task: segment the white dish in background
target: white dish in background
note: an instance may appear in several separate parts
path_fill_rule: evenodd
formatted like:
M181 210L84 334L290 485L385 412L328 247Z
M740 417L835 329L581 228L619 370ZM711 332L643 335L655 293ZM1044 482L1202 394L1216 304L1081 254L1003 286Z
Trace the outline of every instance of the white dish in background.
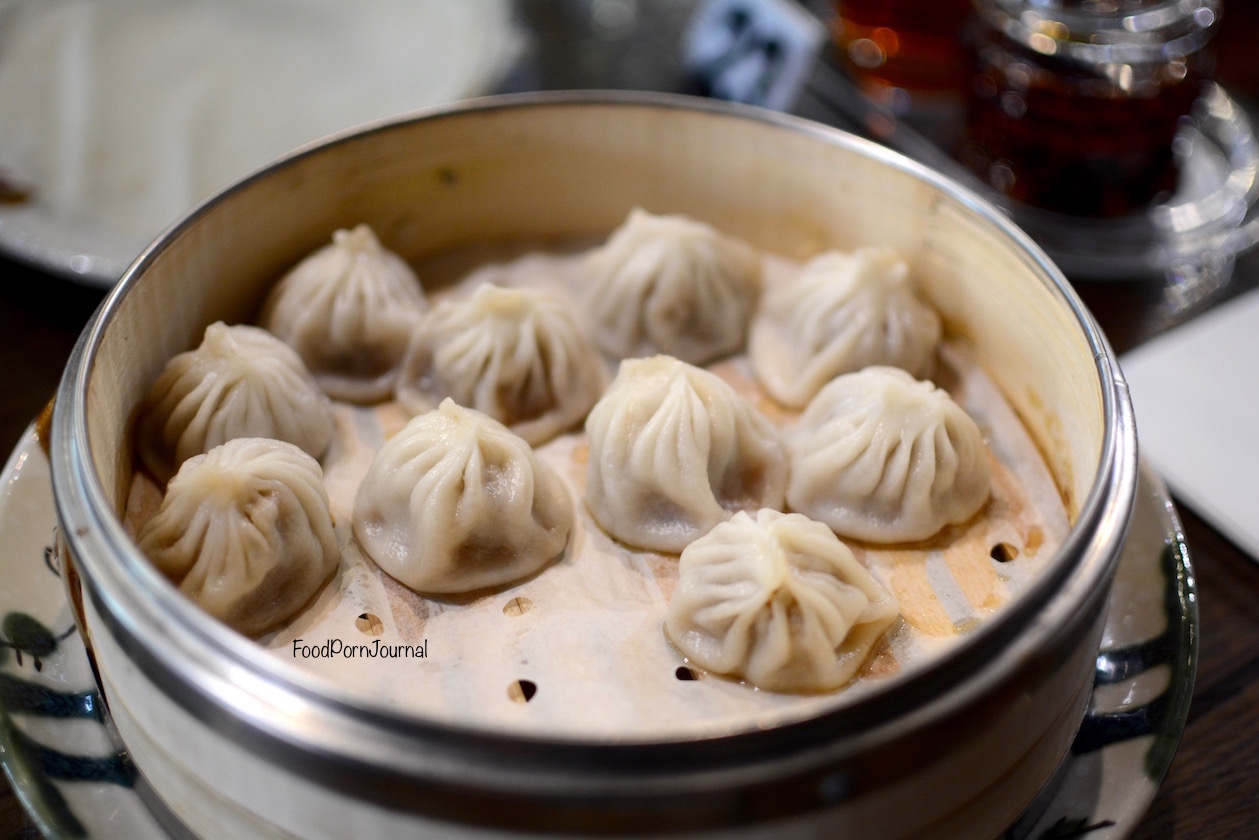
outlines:
M88 285L108 287L163 229L213 192L293 148L366 122L487 92L512 63L519 46L508 0L372 0L351 4L330 0L120 0L106 4L85 0L4 0L0 12L0 180L29 194L27 201L0 204L0 253Z
M99 697L50 548L55 520L48 463L32 431L27 433L0 474L0 570L8 584L0 593L6 631L15 612L29 614L57 639L55 648L36 663L27 652L18 662L6 632L0 679L8 686L23 686L30 706L22 710L12 698L0 707L0 764L35 822L47 836L150 840L183 835L183 828L162 808L124 755L124 747L112 730L90 711L99 707ZM1089 840L1119 840L1132 834L1155 795L1183 732L1193 683L1198 621L1192 570L1175 511L1157 475L1144 468L1131 529L1114 584L1090 709L1071 751L1055 779L1006 840L1075 836L1068 829L1086 829Z

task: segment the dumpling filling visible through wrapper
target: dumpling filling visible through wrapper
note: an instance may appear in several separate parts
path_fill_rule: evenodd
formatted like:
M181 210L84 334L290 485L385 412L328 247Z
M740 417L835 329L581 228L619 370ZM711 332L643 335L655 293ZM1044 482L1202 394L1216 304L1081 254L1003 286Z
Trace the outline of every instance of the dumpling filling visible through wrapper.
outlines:
M726 235L707 224L681 215L654 215L636 208L616 231L586 259L590 276L581 299L583 313L595 339L606 353L620 359L663 353L693 364L705 364L738 351L745 342L748 325L762 289L761 257L743 241Z
M399 401L414 415L433 408L445 397L491 416L536 447L583 421L605 385L603 363L565 300L551 293L530 289L509 289L486 283L465 298L445 302L430 310L416 327L399 373L396 391Z
M667 356L624 360L612 385L592 410L585 424L590 443L586 487L586 504L597 523L615 539L629 545L675 554L736 511L782 506L787 478L786 460L777 429L756 408L717 375Z
M159 569L207 612L244 634L256 635L288 619L301 609L338 568L341 556L319 463L293 444L262 438L237 438L186 461L170 483L160 508L136 535L140 548Z
M836 690L852 680L875 646L900 615L893 596L877 582L827 526L803 516L763 509L754 516L742 511L689 546L680 556L678 585L668 605L665 621L666 635L691 662L713 672L741 678L762 689L802 693Z
M140 410L137 426L137 450L145 469L160 482L167 482L185 460L237 437L271 438L291 442L315 458L322 458L332 442L334 428L331 406L294 350L261 328L217 322L207 327L199 347L172 357L150 389Z
M826 523L839 535L883 544L928 540L947 525L963 523L979 512L990 496L990 468L982 433L973 419L943 390L928 381L918 381L901 369L877 366L836 378L819 392L806 409L788 443L792 470L786 498L790 509Z
M264 303L260 324L295 349L323 390L333 399L368 404L386 399L392 394L398 369L413 330L428 306L418 279L411 267L398 255L383 247L369 226L361 224L350 230L336 230L330 244L323 246L300 261L275 285Z
M536 458L529 445L499 422L447 399L436 410L414 417L378 451L354 499L353 531L367 555L392 577L419 593L459 594L507 584L533 574L560 555L567 544L574 517L571 499L558 476Z

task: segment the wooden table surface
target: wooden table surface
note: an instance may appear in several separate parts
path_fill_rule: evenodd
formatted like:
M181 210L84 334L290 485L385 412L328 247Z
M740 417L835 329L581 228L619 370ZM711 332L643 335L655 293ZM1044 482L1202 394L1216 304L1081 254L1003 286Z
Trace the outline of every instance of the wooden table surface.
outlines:
M1183 740L1167 779L1135 836L1140 839L1169 838L1220 840L1259 836L1259 695L1259 565L1182 505L1186 537L1197 576L1201 609L1201 647L1194 697ZM0 259L0 447L7 454L53 392L75 340L103 294ZM1077 287L1120 353L1166 328L1161 290L1147 284L1081 284ZM39 836L6 783L0 789L0 838L33 838ZM1240 261L1232 286L1222 294L1226 297L1259 285L1259 258Z

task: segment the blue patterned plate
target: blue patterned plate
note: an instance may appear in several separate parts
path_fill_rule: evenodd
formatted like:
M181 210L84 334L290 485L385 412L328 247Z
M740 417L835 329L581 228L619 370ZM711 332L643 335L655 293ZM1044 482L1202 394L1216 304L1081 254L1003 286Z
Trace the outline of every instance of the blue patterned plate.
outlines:
M140 778L104 714L85 652L66 602L56 559L51 549L55 523L48 461L31 429L0 472L0 569L5 585L0 591L0 765L37 825L49 838L120 838L142 840L187 835ZM1131 834L1152 800L1177 747L1187 716L1196 662L1198 616L1193 572L1176 513L1161 481L1149 468L1143 469L1136 510L1112 595L1090 709L1070 753L1052 782L1020 822L1006 833L1005 840L1116 840Z

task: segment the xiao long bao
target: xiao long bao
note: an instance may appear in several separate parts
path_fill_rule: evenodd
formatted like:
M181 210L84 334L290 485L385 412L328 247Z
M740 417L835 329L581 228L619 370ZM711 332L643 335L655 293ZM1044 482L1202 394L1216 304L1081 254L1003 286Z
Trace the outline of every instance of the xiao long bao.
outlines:
M586 494L588 508L599 525L618 541L641 548L676 553L737 510L782 507L787 478L787 462L777 429L726 382L712 373L667 356L624 360L614 381L586 420L589 442Z
M559 477L537 459L529 445L499 422L447 399L435 410L414 417L378 451L360 485L354 502L353 531L364 551L386 573L417 592L444 595L464 593L510 583L536 572L563 553L573 524L574 513L571 500Z
M693 364L704 364L738 351L745 342L748 325L761 291L762 267L760 255L746 243L723 234L707 224L679 215L657 216L635 208L624 223L587 260L588 279L581 298L582 311L593 336L607 354L619 359L663 353Z
M262 438L237 438L186 461L171 481L158 511L143 526L136 537L140 548L158 569L207 612L245 635L256 635L290 618L308 602L337 569L341 556L319 463L293 444Z
M357 403L373 403L391 397L398 368L412 332L427 306L419 281L410 266L400 257L383 247L369 226L361 224L351 230L336 230L332 243L307 256L279 280L265 301L259 323L296 350L325 392L334 399Z
M876 365L898 367L921 379L931 375L942 330L939 315L916 296L906 261L892 248L863 246L850 253L829 251L811 259L791 281L768 292L752 325L749 341L749 356L759 381L780 404L802 409L826 383L840 375Z
M876 543L893 543L926 540L947 525L965 522L982 508L989 496L990 474L985 445L977 424L944 390L895 368L875 367L838 377L819 392L805 410L789 442L791 477L786 496L791 509L828 524L837 534Z
M159 482L167 482L183 462L235 437L267 437L291 442L317 459L323 456L332 442L334 429L331 406L293 350L263 329L246 325L228 326L219 321L206 328L201 345L172 358L152 385L140 409L137 427L137 450L144 468Z
M502 288L487 282L465 298L446 301L429 311L417 326L400 370L396 391L399 400L413 415L433 409L445 396L500 421L532 445L540 445L581 422L601 394L605 381L603 363L564 299L542 290Z
M827 526L801 515L762 509L753 516L743 510L688 546L680 555L678 584L667 607L665 633L682 654L698 666L717 673L746 679L757 688L783 692L818 692L838 689L852 680L874 647L900 615L895 599L860 563Z

